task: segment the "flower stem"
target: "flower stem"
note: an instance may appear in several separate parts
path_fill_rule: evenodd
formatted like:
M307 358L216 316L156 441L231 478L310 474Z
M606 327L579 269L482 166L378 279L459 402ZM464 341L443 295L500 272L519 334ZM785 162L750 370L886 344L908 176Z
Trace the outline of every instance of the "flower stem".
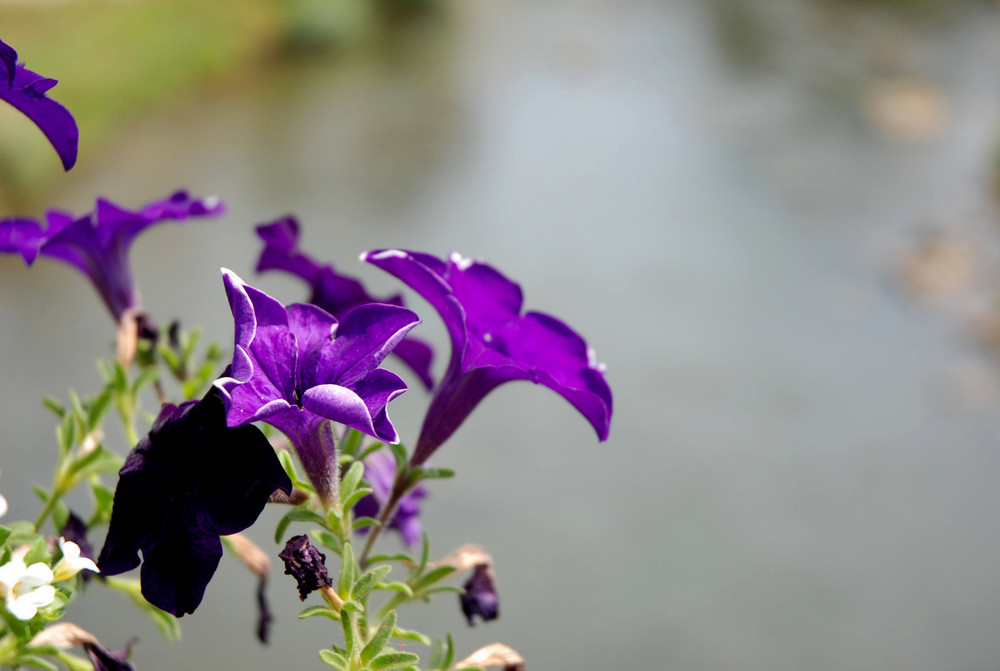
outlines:
M44 506L35 521L34 526L36 531L40 530L45 521L54 509L62 495L62 491L56 486L46 501Z
M378 519L379 524L373 527L367 537L359 559L359 566L363 571L367 566L367 559L382 529L388 525L397 506L409 489L407 485L408 473L404 471L397 474L390 497L380 513Z

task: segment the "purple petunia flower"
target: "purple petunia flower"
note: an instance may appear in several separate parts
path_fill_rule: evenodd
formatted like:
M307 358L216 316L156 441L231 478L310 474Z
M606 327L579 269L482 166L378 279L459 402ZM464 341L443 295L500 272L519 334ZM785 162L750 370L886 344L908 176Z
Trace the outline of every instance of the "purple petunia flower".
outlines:
M377 517L379 512L390 498L396 475L395 460L386 450L379 450L364 458L364 477L371 485L373 493L360 499L353 509L355 514L359 516ZM389 526L398 530L406 546L412 546L419 542L424 532L418 516L420 512L419 501L427 496L427 492L421 485L411 490L400 500ZM367 532L368 528L362 528L360 532Z
M298 276L311 286L312 292L308 302L318 306L339 319L349 310L366 303L387 303L404 307L402 296L398 294L381 299L371 296L357 279L338 273L332 265L321 265L300 250L298 245L299 229L297 220L290 215L268 224L257 226L257 235L265 242L256 270L262 272L269 270L282 270ZM409 335L397 345L392 353L414 371L426 388L431 389L434 383L430 370L434 352L428 344Z
M294 304L286 307L266 294L244 283L232 272L223 269L224 282L235 322L235 345L231 372L214 383L226 396L228 425L234 426L262 420L281 430L291 441L320 498L326 505L334 501L337 467L330 419L387 442L399 441L387 414L387 402L404 392L407 385L395 374L377 366L420 320L406 308L383 304L364 304L346 313L340 321L312 304Z
M132 643L127 644L122 650L116 651L108 650L98 643L92 642L84 642L83 646L86 653L91 662L94 666L94 671L135 671L135 667L127 661L131 653Z
M361 258L396 276L424 297L441 315L453 344L448 368L433 396L411 462L420 465L452 435L480 401L498 385L515 380L527 380L554 390L572 404L593 426L600 440L607 440L612 412L612 394L604 378L603 369L582 337L560 320L540 312L522 313L522 291L518 285L487 264L462 258L454 253L447 262L427 254L397 250L376 250L364 253Z
M44 134L58 154L66 171L70 170L76 162L79 136L76 123L70 112L59 103L47 97L46 93L56 85L57 80L44 77L29 70L17 63L17 52L7 44L0 40L0 98L16 108L31 120Z
M102 575L115 575L138 567L142 550L141 592L151 604L179 617L196 609L223 553L219 536L235 534L247 528L258 518L272 492L279 489L290 494L292 485L264 434L254 426L227 427L222 394L214 388L200 401L189 401L177 406L165 404L148 435L130 452L120 473L108 534L98 562Z
M225 211L219 198L193 199L184 191L179 191L166 199L152 202L138 211L127 210L104 199L98 199L94 212L77 217L69 213L52 210L47 213L47 226L44 230L37 221L25 219L7 219L0 221L0 252L20 253L29 266L40 255L57 259L75 267L89 277L117 323L128 311L140 311L139 294L133 282L127 256L133 239L141 232L155 223L166 220L182 221L190 217L217 216Z

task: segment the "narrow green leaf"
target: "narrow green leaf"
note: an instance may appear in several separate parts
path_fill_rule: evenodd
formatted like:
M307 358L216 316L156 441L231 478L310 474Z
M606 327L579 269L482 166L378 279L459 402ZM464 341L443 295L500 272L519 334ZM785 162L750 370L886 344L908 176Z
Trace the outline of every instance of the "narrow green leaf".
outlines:
M342 509L348 511L352 509L356 503L373 492L372 488L364 487L363 488L354 490L351 494L342 500Z
M396 443L398 444L389 444L388 447L392 452L396 462L396 473L398 474L405 471L408 466L408 459L405 448L402 444Z
M440 639L435 639L432 645L428 667L429 671L439 671L445 668L443 665L444 657L444 647Z
M14 531L8 527L4 526L0 526L0 544L5 543L12 533Z
M334 551L339 555L342 553L342 543L338 537L326 530L310 530L310 534L315 541L325 547Z
M342 561L342 566L338 582L337 591L344 599L348 597L356 579L357 570L355 564L355 559L352 546L348 543L343 546Z
M112 399L110 386L96 397L90 407L87 420L87 426L89 432L100 426L107 412L111 406Z
M276 528L274 538L275 544L280 544L286 532L292 521L287 513L278 521Z
M446 636L446 651L444 661L444 663L441 668L446 669L450 668L453 663L455 651L453 637L449 632Z
M426 646L431 646L431 640L428 636L416 631L403 629L396 627L392 635L397 638L418 642Z
M297 618L301 620L313 617L320 616L329 618L338 621L340 620L340 615L334 609L321 605L314 605L306 608L298 614Z
M327 521L324 517L312 510L300 507L289 511L286 515L291 521L312 522L324 527L327 526Z
M159 377L159 369L155 366L148 366L142 370L133 383L131 390L132 395L135 396L146 386L151 383Z
M376 585L377 588L383 590L396 591L404 594L408 597L413 598L414 593L410 586L402 582L381 582Z
M371 517L363 516L365 517L360 517L354 520L352 524L352 529L357 530L363 528L381 525L380 521Z
M324 649L319 651L319 656L321 660L329 666L339 670L337 671L348 671L348 661L342 656L332 650Z
M362 663L366 665L375 658L384 649L390 638L393 632L397 617L395 611L390 611L384 619L372 638L361 651L360 656Z
M425 590L420 592L420 596L425 598L438 593L447 593L464 594L465 590L461 587L450 585L444 585Z
M457 570L451 566L440 566L433 569L420 577L412 586L415 593L420 593L426 588L454 573Z
M431 479L445 479L454 477L455 473L454 469L440 468L424 468L420 476L420 480Z
M413 653L405 652L389 652L381 655L373 659L369 665L372 671L392 671L405 668L413 665L419 662L419 656Z
M362 436L361 432L356 429L348 428L343 438L340 451L344 454L353 456L357 455L358 448L361 444Z
M43 405L51 411L58 417L62 419L66 412L64 406L58 402L55 398L48 396L43 396L42 401Z
M422 533L421 546L421 554L419 564L417 568L417 574L422 573L427 564L429 556L429 538L426 532Z
M397 553L393 554L388 554L374 555L369 558L369 564L373 564L383 562L397 561L415 564L414 560L410 555L403 553Z
M363 602L379 582L387 576L391 571L391 567L383 565L375 568L359 578L352 588L351 593L352 598L357 600Z
M43 669L47 671L59 671L59 667L55 664L38 656L27 654L29 655L20 655L14 662L14 666L30 666Z
M116 360L114 363L113 376L112 383L115 390L121 395L127 394L128 388L128 376L126 371L121 362Z
M350 658L354 656L354 650L355 646L354 639L354 631L353 620L350 610L343 610L341 616L341 621L343 632L344 632L346 657Z
M341 483L340 492L340 499L344 501L343 508L346 510L351 507L345 503L352 495L363 477L364 471L364 464L359 461L355 461L346 472Z
M356 459L363 460L375 452L383 448L386 445L382 442L374 442L366 447Z

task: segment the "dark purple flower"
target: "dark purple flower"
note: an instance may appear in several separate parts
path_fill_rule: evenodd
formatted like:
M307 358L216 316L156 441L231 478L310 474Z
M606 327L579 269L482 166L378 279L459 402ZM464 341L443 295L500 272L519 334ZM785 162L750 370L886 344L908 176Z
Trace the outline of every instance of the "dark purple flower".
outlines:
M223 553L220 536L233 534L248 528L260 514L270 495L278 488L289 494L292 485L265 436L254 426L227 427L222 394L214 388L200 401L189 401L177 406L165 404L148 435L130 452L120 473L108 535L98 561L102 575L115 575L135 568L140 562L138 551L142 551L141 583L143 596L152 604L179 617L196 609Z
M334 500L337 466L330 419L387 442L399 441L387 414L387 403L407 389L398 375L377 366L420 320L406 308L383 304L364 304L344 314L341 322L313 304L294 304L286 307L263 292L245 284L234 274L224 269L224 281L235 323L234 357L229 375L215 381L226 397L228 425L235 426L261 420L281 430L292 443L320 498L328 505Z
M296 581L301 601L304 600L308 594L319 589L332 586L325 563L325 556L316 549L305 535L295 535L288 540L285 547L279 555L285 566L285 575L291 575Z
M300 250L298 245L299 229L297 220L291 215L257 227L257 234L265 243L256 270L262 272L275 269L285 271L298 276L311 286L312 292L308 302L321 307L339 320L348 311L365 303L386 303L404 307L402 296L398 294L384 298L376 298L368 294L362 283L354 278L338 273L331 264L321 265ZM414 372L429 390L434 386L430 370L434 352L428 344L409 335L397 345L393 353Z
M424 297L441 315L452 342L452 352L448 368L431 401L411 463L420 465L449 438L482 399L498 385L515 380L527 380L554 390L572 404L593 426L600 440L607 440L612 410L612 394L604 378L603 369L582 337L560 320L540 312L522 313L522 292L518 285L487 264L462 258L454 253L447 262L427 254L397 250L377 250L364 253L361 258L396 276Z
M29 70L17 63L17 54L15 50L0 40L0 99L4 100L28 117L44 134L58 154L66 171L70 170L76 162L79 136L76 122L68 110L59 103L47 97L46 93L56 85L57 80L44 77Z
M153 224L166 220L182 221L190 217L216 216L225 210L218 198L193 199L184 191L178 191L165 200L155 201L138 211L127 210L104 199L98 199L94 212L77 217L69 213L53 210L47 212L47 226L44 230L38 221L23 219L7 219L0 221L0 252L20 253L29 266L40 255L54 258L74 266L90 278L117 323L127 311L138 311L140 304L138 292L134 285L127 257L131 243L138 234Z
M373 493L360 499L353 509L355 514L359 516L377 517L380 511L390 498L396 474L395 459L383 449L373 453L364 459L364 477L371 485ZM422 526L418 516L420 512L419 501L427 496L427 492L421 485L411 490L402 498L388 527L398 530L406 546L412 546L419 542L423 533ZM366 533L368 528L362 528L361 532Z
M469 626L474 626L474 616L478 615L484 622L496 619L499 615L499 599L495 587L490 565L485 563L476 565L472 577L463 585L465 592L460 595L461 608L467 619Z
M90 642L84 642L83 647L87 655L94 667L94 671L135 671L135 667L126 660L131 653L132 643L127 644L126 647L119 651L110 651L98 643Z

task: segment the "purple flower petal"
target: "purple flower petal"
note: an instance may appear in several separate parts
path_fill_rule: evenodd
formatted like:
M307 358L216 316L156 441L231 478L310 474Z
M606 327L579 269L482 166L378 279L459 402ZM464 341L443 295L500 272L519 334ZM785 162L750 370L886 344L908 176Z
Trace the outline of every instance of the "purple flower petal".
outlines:
M526 380L548 387L565 398L589 421L602 441L607 439L612 411L612 394L599 365L582 337L561 321L544 313L532 312L522 315L522 293L520 287L490 266L454 255L446 262L429 255L399 250L377 250L363 254L361 258L394 275L412 287L439 312L451 337L452 353L448 369L433 397L412 459L413 464L421 464L449 438L484 397L497 386L509 381Z
M128 251L135 236L153 224L166 220L182 221L190 217L218 215L225 210L217 198L193 199L184 191L178 191L167 199L153 202L137 212L124 209L104 199L98 199L94 212L77 217L71 214L54 210L47 212L47 227L26 219L7 219L0 221L0 252L20 253L29 266L39 254L73 265L91 280L116 322L128 311L140 309L138 292L134 285L128 262Z
M79 136L77 125L71 113L59 103L47 97L46 93L54 87L58 80L44 77L26 69L23 65L17 65L17 54L15 50L0 40L0 63L7 77L0 78L0 99L6 101L25 115L42 131L59 156L65 170L70 170L76 162Z
M384 303L403 307L402 297L398 295L382 298L372 297L359 280L338 273L332 265L320 265L298 248L299 226L294 217L288 216L257 228L258 235L265 243L257 267L258 272L269 270L281 270L298 276L311 286L312 292L309 302L321 308L338 319L343 320L349 311L362 305L372 303ZM431 369L433 350L428 344L408 336L406 340L398 344L393 353L417 374L423 384L429 389L433 387Z
M292 442L318 494L326 501L332 501L337 465L326 419L342 423L385 441L394 442L398 439L386 412L387 403L405 390L405 384L393 373L377 368L386 355L419 321L414 312L392 305L365 305L348 314L342 323L315 306L298 304L286 308L262 292L244 284L235 274L223 269L224 282L235 321L235 351L230 373L215 382L226 398L228 424L234 426L262 419L282 431Z

